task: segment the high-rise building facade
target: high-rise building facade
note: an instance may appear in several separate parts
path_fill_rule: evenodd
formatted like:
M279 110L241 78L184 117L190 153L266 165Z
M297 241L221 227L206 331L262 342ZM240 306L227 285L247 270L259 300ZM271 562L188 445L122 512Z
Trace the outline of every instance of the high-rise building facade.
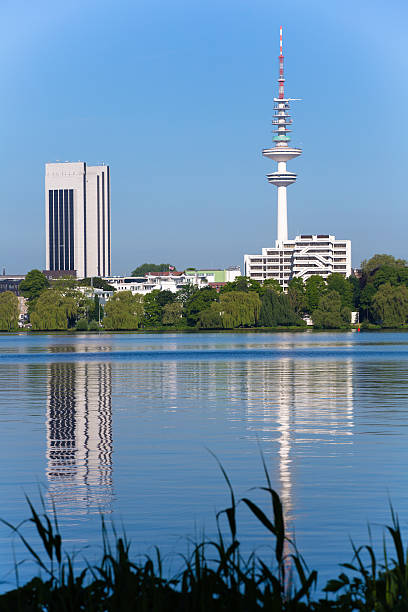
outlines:
M297 178L296 174L287 170L287 162L301 155L303 151L290 145L290 127L292 123L290 116L290 103L292 99L284 96L284 75L282 41L282 27L280 33L279 75L279 90L278 97L274 99L274 115L272 123L275 127L272 147L262 150L262 155L277 162L277 171L267 174L268 182L277 187L277 239L274 247L263 248L261 254L244 256L244 274L257 280L276 279L285 290L290 280L296 276L306 280L316 273L326 279L329 274L337 272L347 276L351 275L351 240L337 240L333 234L310 234L297 236L294 240L288 239L287 206L287 187L295 182Z
M46 255L46 270L58 270L75 271L78 278L94 276L106 276L111 274L111 215L110 192L110 173L109 166L87 166L85 162L46 163L45 186Z

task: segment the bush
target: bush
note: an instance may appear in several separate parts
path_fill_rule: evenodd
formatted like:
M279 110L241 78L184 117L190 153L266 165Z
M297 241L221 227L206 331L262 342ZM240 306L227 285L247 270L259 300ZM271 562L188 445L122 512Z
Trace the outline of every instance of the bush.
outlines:
M100 327L99 323L95 320L91 320L88 326L88 330L91 331L100 331Z
M88 331L88 323L86 319L82 318L83 319L79 319L76 325L75 329L78 331Z

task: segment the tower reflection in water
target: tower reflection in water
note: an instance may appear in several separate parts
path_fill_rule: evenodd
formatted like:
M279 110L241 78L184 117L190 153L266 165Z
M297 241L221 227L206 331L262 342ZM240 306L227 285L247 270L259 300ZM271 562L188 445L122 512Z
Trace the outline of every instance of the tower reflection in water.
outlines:
M112 387L111 365L107 363L84 363L53 363L48 366L47 381L48 392L46 425L47 439L47 475L49 496L55 505L59 514L99 512L107 513L111 511L112 493L112 407L111 403Z
M304 461L311 461L318 455L323 459L340 453L344 455L348 446L352 444L353 424L353 361L327 361L280 359L273 368L269 362L248 362L247 367L247 417L249 431L254 432L260 440L266 443L263 447L266 451L271 444L278 444L278 470L281 496L287 522L293 518L293 488L296 481L296 467Z

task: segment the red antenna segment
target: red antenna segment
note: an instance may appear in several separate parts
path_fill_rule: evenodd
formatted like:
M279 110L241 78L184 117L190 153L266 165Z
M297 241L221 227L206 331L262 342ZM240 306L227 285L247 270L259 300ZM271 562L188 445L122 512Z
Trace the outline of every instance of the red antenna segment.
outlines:
M284 80L285 82L284 75L284 59L282 47L283 47L282 42L282 26L280 26L280 44L279 67L279 77L278 81L279 85L279 99L284 99Z

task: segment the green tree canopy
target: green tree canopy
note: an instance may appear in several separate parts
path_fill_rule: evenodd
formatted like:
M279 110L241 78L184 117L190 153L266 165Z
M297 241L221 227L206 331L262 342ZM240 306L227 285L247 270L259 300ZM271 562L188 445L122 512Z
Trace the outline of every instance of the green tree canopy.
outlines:
M106 330L131 330L136 329L140 326L143 315L143 296L134 295L129 291L121 291L115 293L107 302L105 308L105 316L103 320L103 325Z
M353 288L351 284L347 278L343 275L339 273L331 273L327 278L327 291L335 291L339 294L341 298L341 302L342 306L345 306L351 310L353 307Z
M199 318L199 314L200 312L209 308L212 302L217 302L219 298L217 291L210 287L204 287L193 293L189 299L186 302L184 306L184 315L189 326L195 326Z
M295 313L288 295L276 293L274 290L268 289L263 296L261 300L261 307L259 319L259 325L266 327L301 325L305 324L301 318Z
M223 329L223 323L219 312L217 311L220 309L215 307L219 307L219 303L214 303L211 307L204 310L200 312L198 317L197 326L200 329Z
M158 264L150 263L144 263L133 270L131 276L143 276L150 272L164 272L168 271L172 267L171 264L165 263Z
M319 306L319 301L322 296L326 291L326 284L323 278L319 275L313 275L307 279L305 284L306 304L306 308L309 313L311 313Z
M319 302L318 308L314 310L312 315L314 327L318 329L338 329L350 325L351 315L350 307L342 306L341 296L335 290L331 290L322 296Z
M163 308L162 321L164 325L176 325L181 323L183 308L182 302L176 301L172 301L174 302L169 302L165 304Z
M292 308L297 315L300 316L305 312L307 304L306 294L305 287L303 279L298 277L294 277L289 281L288 286L287 295L290 302Z
M234 281L226 283L222 288L220 292L221 294L233 291L238 291L242 292L255 291L259 294L263 294L262 286L259 282L255 280L248 277L242 276L238 276Z
M386 254L376 254L368 260L362 260L361 265L362 271L365 276L369 275L377 269L384 265L391 266L401 266L403 267L407 265L406 261L402 259L396 259L394 256Z
M0 293L0 331L12 331L18 328L19 310L19 303L17 297L13 292L8 291Z
M69 322L75 321L78 310L78 301L74 295L67 295L59 289L52 288L42 292L36 301L30 316L30 320L32 325L32 329L37 330L67 330Z
M277 293L282 293L283 291L282 287L277 279L267 279L263 281L262 286L263 292L264 292L269 289L273 290Z
M159 302L158 298L161 292L160 290L154 290L144 296L143 299L144 312L143 319L143 325L150 328L160 326L162 322L163 311L163 307Z
M44 290L49 287L49 282L45 275L41 271L37 269L33 269L27 273L26 278L21 282L19 286L19 290L25 298L26 297L30 302L34 302Z
M408 315L408 289L404 285L398 286L392 286L390 282L381 285L372 300L372 305L373 313L382 326L391 328L400 326L406 322Z
M232 329L239 327L250 327L255 326L258 320L261 306L261 301L258 294L254 291L242 292L236 291L232 291L220 295L220 301L211 306L220 315L223 328Z

